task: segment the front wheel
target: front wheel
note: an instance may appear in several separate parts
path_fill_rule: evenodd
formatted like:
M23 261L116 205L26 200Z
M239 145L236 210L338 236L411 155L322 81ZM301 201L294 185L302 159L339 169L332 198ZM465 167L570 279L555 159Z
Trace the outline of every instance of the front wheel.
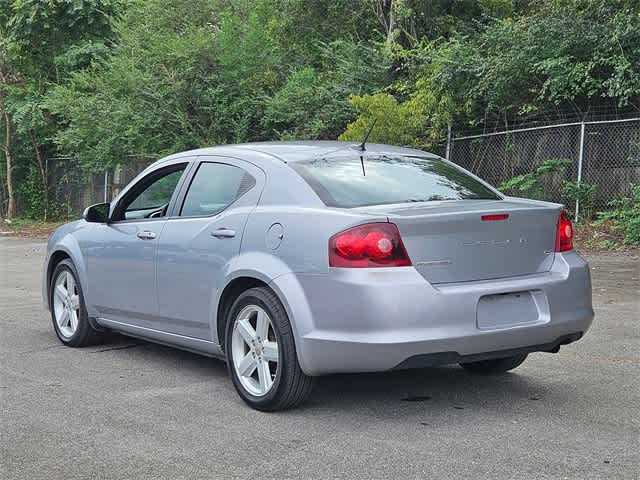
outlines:
M96 331L90 324L84 300L83 293L74 264L69 260L62 260L54 269L49 290L49 302L54 329L61 342L68 346L75 347L81 347L97 343L101 338L100 332Z
M231 308L227 322L225 348L228 367L234 386L244 401L253 408L263 411L276 411L295 407L304 401L311 392L312 378L303 373L298 363L292 329L285 310L276 295L268 288L260 287L248 290L239 295Z
M460 363L463 368L474 373L487 374L496 374L503 373L516 368L524 362L527 357L527 354L517 355L503 358L480 361L476 362Z

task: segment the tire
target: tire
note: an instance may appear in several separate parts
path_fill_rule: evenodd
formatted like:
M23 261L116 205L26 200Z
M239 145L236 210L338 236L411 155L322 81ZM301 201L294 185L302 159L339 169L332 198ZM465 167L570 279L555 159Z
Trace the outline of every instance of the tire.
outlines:
M298 362L292 329L285 310L278 298L270 289L263 287L248 289L239 295L233 304L226 320L225 345L225 353L230 376L239 395L249 406L257 410L269 412L294 408L307 399L312 389L313 379L303 373ZM268 322L264 322L266 313Z
M89 322L84 297L75 267L71 261L67 259L57 264L52 275L49 290L49 303L54 330L60 341L70 347L82 347L99 343L102 338L101 333L94 329ZM56 293L59 285L65 291L70 285L73 294L63 301L61 293Z
M527 354L522 354L509 357L466 363L460 363L460 366L469 371L474 373L485 374L497 374L504 373L517 367L523 363L527 357Z

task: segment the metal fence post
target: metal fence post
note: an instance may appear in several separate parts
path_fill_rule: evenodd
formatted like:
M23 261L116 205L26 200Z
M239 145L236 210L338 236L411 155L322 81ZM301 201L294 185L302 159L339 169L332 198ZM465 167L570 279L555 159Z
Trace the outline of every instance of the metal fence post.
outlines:
M104 175L104 201L105 203L109 201L108 198L108 170L105 170Z
M578 170L577 177L578 188L582 178L582 174L584 154L585 130L585 122L583 120L581 123L580 146L579 147ZM576 195L575 206L575 222L578 222L579 216L579 195ZM579 187L577 191L579 192Z
M447 130L447 138L445 154L445 159L450 160L451 143L452 139L452 126L453 125L449 124Z

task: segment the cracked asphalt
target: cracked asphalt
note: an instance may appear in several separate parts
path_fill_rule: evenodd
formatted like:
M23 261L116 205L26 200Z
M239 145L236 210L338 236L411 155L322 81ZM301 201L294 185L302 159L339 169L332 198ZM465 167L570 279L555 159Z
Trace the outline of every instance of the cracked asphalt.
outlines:
M221 362L177 350L115 335L103 345L82 349L64 348L53 334L49 316L41 305L39 279L45 245L40 241L0 237L0 479L173 478L351 478L632 479L640 479L640 257L622 254L591 254L596 319L587 337L555 354L534 354L515 372L497 377L476 377L455 366L391 373L324 377L319 380L309 403L297 410L274 414L258 413L247 408L236 395Z

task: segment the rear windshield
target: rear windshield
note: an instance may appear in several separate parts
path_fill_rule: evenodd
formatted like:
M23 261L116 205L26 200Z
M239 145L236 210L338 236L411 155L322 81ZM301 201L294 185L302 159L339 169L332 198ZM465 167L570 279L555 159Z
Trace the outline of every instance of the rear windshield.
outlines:
M472 177L448 163L439 159L381 155L361 157L356 154L352 156L326 158L305 162L293 162L289 164L304 178L327 206L342 207L346 208L364 206L396 203L470 199L480 199L495 200L500 198L496 193Z

